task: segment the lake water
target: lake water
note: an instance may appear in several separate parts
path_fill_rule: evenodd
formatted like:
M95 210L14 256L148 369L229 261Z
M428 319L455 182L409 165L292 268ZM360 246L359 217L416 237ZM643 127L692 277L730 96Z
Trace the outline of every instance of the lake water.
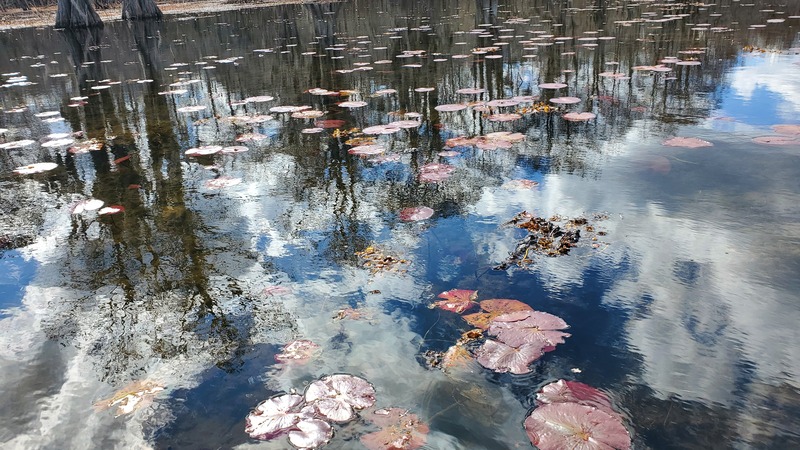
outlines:
M374 384L378 407L406 407L428 424L427 449L530 449L523 423L540 387L559 378L581 381L607 393L637 448L800 448L800 176L800 3L722 0L713 5L617 1L402 2L359 0L330 4L284 6L169 19L161 23L109 23L101 30L67 32L46 28L0 31L0 144L30 140L0 149L2 248L0 257L0 445L4 448L289 448L286 439L260 442L245 434L245 417L260 401L334 373L356 374ZM470 327L458 314L430 307L439 293L452 289L478 290L478 299L516 299L566 320L571 337L533 363L527 375L497 374L473 362L455 373L428 367L428 355L446 350ZM504 265L526 232L506 223L523 211L545 218L587 218L592 227L566 256L548 257L530 250L523 265ZM164 387L151 402L126 415L93 406L133 382L145 379ZM416 119L420 124L375 136L383 157L352 155L346 142L366 127ZM354 450L371 426L362 419L338 426L328 448ZM293 339L309 339L321 347L306 363L276 363L275 355ZM446 146L447 139L504 131L523 133L513 144ZM401 262L383 270L367 267L358 253L371 246ZM125 209L117 214L75 213L76 202L93 198ZM435 183L419 178L428 163L446 163L455 169ZM189 148L244 145L243 152L188 157ZM298 119L270 108L307 105L325 116ZM427 205L434 215L422 221L401 221L400 210ZM13 169L40 161L58 164L48 172L20 176ZM674 136L706 141L700 148L663 145ZM565 121L565 112L592 112L589 121ZM517 105L487 107L480 102L516 97ZM558 106L549 99L576 96L580 103ZM460 111L437 111L437 105L470 103ZM558 90L539 87L553 81L567 84ZM367 103L348 109L343 101Z

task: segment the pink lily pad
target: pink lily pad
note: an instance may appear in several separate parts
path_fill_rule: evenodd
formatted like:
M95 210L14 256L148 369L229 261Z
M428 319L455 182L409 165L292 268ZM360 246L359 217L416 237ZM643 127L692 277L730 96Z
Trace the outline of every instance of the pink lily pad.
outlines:
M797 136L787 135L773 135L771 136L763 136L757 137L752 139L753 142L759 144L774 145L778 146L787 145L800 145L800 140Z
M419 417L405 409L393 407L393 408L378 409L370 414L368 418L376 425L382 428L381 430L365 435L360 438L361 443L369 450L413 450L423 447L426 443L426 437L429 431L429 427L420 421Z
M329 423L318 419L305 419L296 423L295 429L289 431L288 438L291 444L300 449L316 449L321 447L328 443L333 438L333 429Z
M538 344L541 348L550 347L563 343L565 338L571 335L561 331L569 326L561 318L548 313L528 310L529 311L518 311L504 314L494 318L488 330L489 334L496 336L502 342L513 347L518 347L525 344Z
M402 209L399 214L401 221L418 221L425 220L429 218L434 214L434 210L429 207L425 206L420 206L416 207L411 207Z
M662 145L674 147L694 148L709 147L713 146L713 143L694 137L673 137L662 142Z
M475 95L480 94L484 92L486 92L486 90L482 88L463 88L457 90L456 93L466 95Z
M177 112L185 113L198 112L206 109L206 106L198 105L194 106L190 106L182 107L177 109Z
M285 345L280 353L276 354L275 357L276 361L281 362L302 362L308 360L317 353L319 349L319 345L309 340L301 340L303 339L293 341Z
M297 394L283 394L271 398L262 402L247 416L245 431L253 438L263 440L271 440L285 433L295 426L305 416L301 413L301 409L304 403L304 397Z
M581 99L577 97L557 97L550 99L550 102L556 104L575 104L581 102Z
M111 215L126 211L124 207L120 205L110 205L100 209L98 212L98 215Z
M24 175L40 173L50 171L58 167L58 164L49 162L42 162L40 163L35 163L15 168L13 171L15 173Z
M495 114L488 116L488 120L492 122L504 122L518 120L522 118L521 114L511 113L506 113L502 114Z
M451 112L458 111L466 109L467 106L463 104L441 104L443 105L439 105L434 108L436 111L443 112Z
M317 127L326 129L341 128L346 124L346 120L336 119L329 119L325 120L318 120L313 123Z
M596 118L596 114L589 112L576 113L576 112L565 113L562 117L566 120L571 121L587 121Z
M385 125L379 125L367 127L362 130L363 133L369 135L377 135L392 134L397 132L401 130L401 128L397 126L390 124Z
M184 154L187 156L206 156L215 154L220 152L224 149L222 146L214 145L207 145L209 146L204 146L187 149Z
M537 86L541 89L561 89L567 87L567 85L563 83L544 83Z
M104 205L104 201L97 199L91 198L80 201L73 206L71 213L74 214L81 214L87 211L94 211L100 209Z
M781 124L777 125L773 125L772 128L775 132L781 134L796 135L800 135L800 124Z
M538 407L525 419L524 426L527 434L532 444L543 450L570 449L601 450L628 450L631 445L630 435L618 417L593 407L572 403L556 403Z
M274 100L274 97L266 95L262 95L264 96L254 96L245 98L243 101L249 103L253 103L268 102Z
M458 314L462 314L467 311L479 305L475 300L477 299L477 290L452 289L439 294L438 297L445 300L435 302L432 306L448 311L454 312Z
M379 145L373 144L368 145L362 145L354 147L348 150L349 155L350 154L362 156L367 156L380 154L384 152L385 148Z
M544 354L541 345L535 344L526 344L516 348L494 340L487 339L476 352L477 360L482 366L500 373L510 372L514 374L524 374L530 372L529 365Z
M542 405L547 404L570 402L593 407L615 415L610 400L606 394L596 388L580 382L560 379L560 380L547 384L537 393L536 398L537 402Z
M332 421L342 423L352 420L355 415L355 411L370 407L375 403L375 389L368 381L352 375L344 374L336 374L334 375L326 376L310 384L305 391L305 398L308 403L313 403L318 414Z
M496 99L490 101L486 103L487 106L492 107L509 107L519 105L520 101L516 99Z
M367 102L361 101L346 101L338 104L339 107L351 109L352 108L358 108L362 107L367 106Z
M419 180L425 182L439 182L449 178L451 174L455 171L455 167L447 164L430 163L420 167Z

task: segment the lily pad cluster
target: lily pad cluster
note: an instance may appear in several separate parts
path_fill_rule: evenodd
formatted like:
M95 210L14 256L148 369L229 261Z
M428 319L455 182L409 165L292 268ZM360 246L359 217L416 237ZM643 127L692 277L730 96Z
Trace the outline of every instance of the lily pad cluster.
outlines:
M504 270L513 265L524 267L534 262L532 257L537 254L551 257L567 255L571 249L577 246L581 238L581 231L589 234L595 248L599 247L598 236L605 236L605 231L597 230L596 226L583 217L568 219L557 216L553 216L549 218L537 217L524 210L505 224L528 230L528 234L518 243L507 259L494 268L498 270ZM605 219L605 215L595 215L594 220L599 221Z
M463 290L458 289L444 292L438 296L445 299L432 303L434 307L461 314L479 305L482 311L462 316L468 323L480 330L461 339L438 359L434 359L439 366L446 369L469 354L469 343L484 337L484 332L493 338L486 338L472 353L479 364L486 368L502 373L524 374L530 372L530 364L565 341L563 340L571 335L563 331L569 326L564 320L552 314L533 310L529 305L514 299L489 299L476 304L477 291Z
M375 389L367 380L350 374L335 374L320 378L308 385L303 395L289 393L277 395L262 402L247 416L245 431L253 438L261 440L273 440L286 436L290 444L299 449L317 449L329 443L334 434L333 424L343 424L356 420L359 411L372 407L375 403ZM396 449L413 450L424 445L428 427L414 414L399 407L375 410L369 416L370 421L382 429L362 436L361 441L369 450Z
M544 386L537 394L537 406L528 416L524 422L525 430L532 444L543 450L571 449L626 450L631 447L631 438L619 414L612 409L611 401L605 393L591 386L575 381L567 381L562 379Z

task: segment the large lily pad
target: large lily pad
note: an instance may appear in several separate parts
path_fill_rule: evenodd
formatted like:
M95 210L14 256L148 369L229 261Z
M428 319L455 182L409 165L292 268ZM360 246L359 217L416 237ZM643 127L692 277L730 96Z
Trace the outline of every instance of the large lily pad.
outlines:
M530 372L529 364L541 357L544 353L541 345L535 344L525 344L517 348L508 345L491 339L487 339L476 352L477 360L482 366L500 373L510 372L514 374L524 374Z
M305 419L298 422L293 430L289 431L288 438L291 444L300 449L316 449L321 447L328 443L333 436L333 430L330 424L322 420L316 419Z
M268 399L258 405L247 417L245 431L253 438L263 440L269 440L279 436L290 430L304 418L305 414L301 413L301 409L304 404L304 397L297 394L283 394Z
M364 446L371 450L411 450L419 448L425 445L429 427L420 421L418 416L404 409L393 407L374 411L368 418L376 425L382 428L381 430L362 436L360 440Z
M488 330L489 334L496 336L502 342L513 347L519 347L525 344L536 344L542 348L551 347L564 342L564 338L569 337L570 334L559 331L568 327L567 323L557 316L539 311L524 310L501 315L493 320Z
M475 301L477 297L477 291L473 290L455 289L439 293L438 297L444 299L433 304L434 307L461 314L473 308L478 305Z
M479 328L483 330L487 330L494 319L499 316L511 312L518 311L533 310L530 306L517 300L511 299L489 299L480 302L481 309L485 312L471 314L463 316L466 321L471 325Z
M318 414L334 422L347 422L353 418L356 410L360 410L372 406L375 401L375 389L368 381L352 375L344 374L336 374L324 377L310 384L307 388L305 394L306 401L314 404Z
M527 434L532 444L543 450L575 449L580 450L626 450L630 448L631 442L630 435L618 417L596 408L569 402L545 405L537 408L525 419L524 426Z
M537 394L536 399L539 404L567 403L568 402L594 407L614 415L615 413L612 408L611 402L607 395L601 391L593 387L583 383L575 381L568 381L562 379L545 385Z

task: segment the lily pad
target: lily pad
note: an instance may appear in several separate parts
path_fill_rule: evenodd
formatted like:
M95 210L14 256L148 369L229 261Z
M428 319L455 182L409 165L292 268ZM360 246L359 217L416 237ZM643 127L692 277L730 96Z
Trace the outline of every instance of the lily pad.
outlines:
M560 318L551 314L538 311L524 310L501 315L495 318L490 325L488 333L495 336L502 342L513 347L519 347L526 344L538 344L543 349L563 343L565 338L571 335L560 330L568 327L567 323Z
M356 411L372 406L375 401L375 389L368 381L352 375L344 374L337 374L324 377L310 384L305 391L306 402L313 403L318 414L334 422L346 422L353 419Z
M530 372L529 364L541 357L544 353L541 346L537 344L525 344L519 347L513 347L498 341L487 339L476 352L477 360L482 366L500 373L510 372L514 374L524 374Z
M569 402L545 405L537 408L525 419L524 426L527 434L532 444L543 450L569 449L602 450L628 450L631 445L630 435L618 417L596 408Z
M674 147L694 148L709 147L713 146L713 143L694 137L673 137L662 142L662 145Z
M280 353L276 354L275 357L276 361L281 362L293 362L306 361L319 351L319 345L309 340L298 339L300 340L295 340L285 345Z
M477 291L473 290L457 289L453 289L439 294L438 297L445 300L435 302L432 306L445 310L461 314L473 308L479 304L474 301L477 299Z
M151 402L156 394L164 390L164 386L156 382L149 380L140 381L139 380L132 383L120 389L110 398L97 402L94 406L99 409L106 409L112 407L117 407L115 417L128 414Z
M58 164L54 163L46 162L40 163L35 163L25 166L18 167L13 170L14 173L25 175L46 172L54 169L58 167Z
M400 211L399 216L402 221L418 221L425 220L433 216L434 211L432 208L425 206L418 206L414 207L405 208Z
M560 379L560 380L547 384L537 393L536 398L537 402L542 405L546 404L563 403L569 402L597 408L611 414L616 414L613 410L610 400L606 394L596 388L580 382Z
M333 436L333 430L330 424L322 420L316 419L306 419L300 421L295 425L296 429L289 431L288 438L291 444L300 449L316 449L321 447L328 443Z
M301 409L304 403L304 397L297 394L283 394L271 398L261 403L247 416L245 431L253 438L263 440L269 440L279 436L285 433L295 426L305 416L301 413Z
M518 311L533 310L530 306L517 300L509 299L491 299L480 302L481 309L485 312L471 314L463 316L468 323L483 330L487 330L494 318L507 313Z
M373 411L368 418L382 430L365 435L360 438L361 443L369 450L413 450L423 447L426 443L426 437L429 431L429 427L420 421L419 416L401 408L393 407Z

